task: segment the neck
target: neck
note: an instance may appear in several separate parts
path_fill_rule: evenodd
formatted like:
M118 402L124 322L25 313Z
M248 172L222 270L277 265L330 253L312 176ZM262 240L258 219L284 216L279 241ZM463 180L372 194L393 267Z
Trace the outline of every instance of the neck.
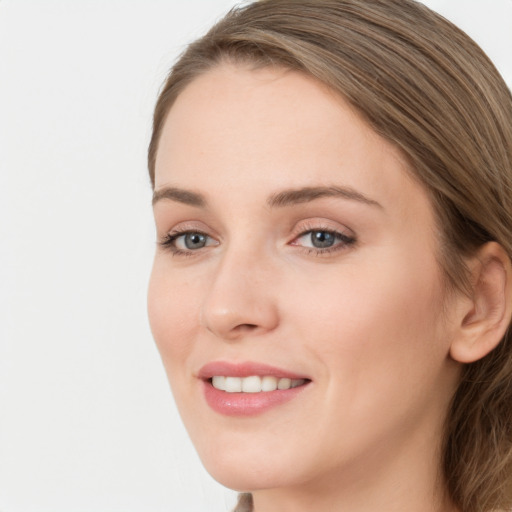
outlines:
M242 508L237 507L236 512L309 512L313 510L317 512L347 511L354 512L371 512L377 510L393 510L393 512L459 512L449 498L445 496L434 496L429 493L412 496L412 491L406 488L400 497L397 492L392 496L386 495L385 499L380 500L376 494L357 497L345 495L341 497L336 493L328 493L324 494L301 492L295 492L291 494L275 492L263 493L258 491L252 499L244 498Z

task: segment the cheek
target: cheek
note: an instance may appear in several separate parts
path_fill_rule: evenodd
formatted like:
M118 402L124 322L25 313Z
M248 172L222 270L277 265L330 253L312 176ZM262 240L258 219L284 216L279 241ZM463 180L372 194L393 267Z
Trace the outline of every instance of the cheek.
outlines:
M289 283L285 286L292 291L281 299L289 318L294 321L294 331L287 337L298 341L297 348L317 370L318 400L307 415L316 418L315 425L309 427L328 449L323 451L328 464L332 453L339 459L357 457L387 443L391 446L406 432L426 424L426 432L437 432L439 416L447 407L456 379L447 362L449 336L439 315L442 297L442 288L436 261L426 261L408 266L399 257L367 266L360 261L356 269L341 268L327 279L317 274L315 280L302 281L302 286L293 288Z
M439 367L447 356L448 348L447 338L440 315L442 296L441 278L436 261L432 259L410 261L396 255L364 266L360 260L357 267L340 269L339 273L310 281L300 288L294 289L287 298L289 316L299 322L299 331L312 356L323 360L334 379L346 377L345 383L358 389L378 390L387 384L401 386L404 378L416 383L428 372L436 371L435 364Z
M148 315L152 333L170 379L175 375L172 368L182 366L193 348L192 342L199 324L199 292L197 285L192 282L188 283L183 281L175 272L170 272L164 263L159 262L156 258L153 268L148 289Z

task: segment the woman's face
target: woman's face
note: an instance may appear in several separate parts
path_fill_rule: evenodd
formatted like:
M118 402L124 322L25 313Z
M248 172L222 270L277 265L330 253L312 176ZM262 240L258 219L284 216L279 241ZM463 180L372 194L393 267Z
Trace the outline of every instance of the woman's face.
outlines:
M437 245L434 215L425 190L407 173L407 164L396 149L373 132L342 99L306 75L284 70L259 70L223 65L197 78L179 95L166 120L157 155L154 211L159 241L149 289L149 313L152 330L183 420L206 468L225 486L243 490L357 482L360 476L414 472L416 468L436 464L443 419L458 377L458 368L447 356L454 329L442 284L442 273L436 257Z

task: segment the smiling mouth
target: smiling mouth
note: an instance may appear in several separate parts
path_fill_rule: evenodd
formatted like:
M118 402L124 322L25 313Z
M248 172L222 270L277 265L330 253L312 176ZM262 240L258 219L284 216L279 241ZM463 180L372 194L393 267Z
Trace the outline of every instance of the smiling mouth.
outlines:
M304 385L310 381L307 379L300 379L280 378L272 376L254 376L245 377L225 376L213 376L209 381L215 389L229 393L261 393L270 392L278 390L286 390L298 387Z
M281 368L255 362L232 363L223 361L214 361L203 366L196 375L203 383L203 391L206 402L215 412L225 416L250 417L262 414L295 399L300 395L312 384L312 380L305 375Z

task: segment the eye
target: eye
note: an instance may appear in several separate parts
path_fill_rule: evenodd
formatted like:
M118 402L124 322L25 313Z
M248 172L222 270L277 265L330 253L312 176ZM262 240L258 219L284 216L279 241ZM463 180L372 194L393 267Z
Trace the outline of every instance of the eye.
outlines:
M319 253L323 253L339 249L352 244L355 242L355 238L340 232L322 229L315 229L313 230L309 230L303 233L292 242L292 245L295 245L315 250Z
M174 240L177 247L181 249L186 249L193 250L202 248L206 246L208 237L201 233L187 233L178 237ZM185 247L178 247L182 245Z
M162 246L171 250L175 254L189 254L206 247L219 244L216 240L204 233L199 231L186 231L167 234L161 244Z
M332 247L336 242L336 234L331 232L325 231L313 231L307 234L310 239L312 246L316 248L325 248Z

